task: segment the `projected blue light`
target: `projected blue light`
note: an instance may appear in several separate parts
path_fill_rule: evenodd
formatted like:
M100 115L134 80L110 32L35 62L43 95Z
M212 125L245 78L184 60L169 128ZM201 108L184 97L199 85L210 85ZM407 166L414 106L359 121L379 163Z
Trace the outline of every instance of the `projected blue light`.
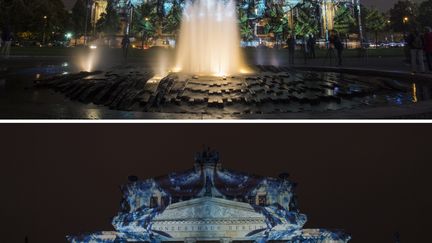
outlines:
M66 237L71 242L127 242L146 241L151 242L174 241L183 241L187 238L195 238L213 240L230 236L230 241L239 240L248 240L258 242L263 242L271 240L280 240L294 242L322 242L345 243L350 240L350 236L341 231L331 231L323 229L303 229L307 219L306 215L299 213L294 192L295 183L291 182L286 176L275 178L258 176L220 168L219 155L216 151L206 150L196 155L194 168L180 173L173 173L155 178L140 181L135 179L121 187L123 196L119 213L111 221L116 231L101 231L93 233Z

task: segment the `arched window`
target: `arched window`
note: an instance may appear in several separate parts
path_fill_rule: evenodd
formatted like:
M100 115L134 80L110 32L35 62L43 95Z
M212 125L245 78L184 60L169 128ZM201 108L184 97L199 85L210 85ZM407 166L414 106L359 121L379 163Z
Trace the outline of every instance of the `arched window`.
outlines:
M254 196L250 196L246 199L248 199L248 203L252 205L255 205L256 203L256 197Z
M158 207L158 198L156 196L152 196L150 199L150 203L149 207L151 208L155 208Z
M258 203L260 206L264 206L267 205L267 196L265 195L259 195L258 199Z

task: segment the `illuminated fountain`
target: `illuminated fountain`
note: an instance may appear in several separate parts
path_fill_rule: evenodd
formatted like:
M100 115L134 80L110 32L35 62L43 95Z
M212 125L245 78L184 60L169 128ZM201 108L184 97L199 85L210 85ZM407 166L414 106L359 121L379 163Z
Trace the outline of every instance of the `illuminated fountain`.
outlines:
M90 72L95 71L96 66L100 63L100 59L101 55L100 50L95 45L91 45L88 51L84 53L80 53L75 57L75 61L78 65L82 71Z
M188 3L184 10L180 34L175 71L181 71L187 73L202 75L212 75L221 76L240 73L244 70L244 63L240 48L240 40L235 3L231 0L227 2L219 0L199 0L192 3Z
M41 88L47 87L60 91L73 100L107 106L111 109L133 111L139 111L169 114L187 114L199 117L217 117L244 116L259 114L268 115L294 113L306 111L330 111L346 109L353 109L370 104L375 105L391 103L401 104L405 102L416 102L418 98L412 98L411 92L416 94L417 87L394 85L394 81L381 78L374 79L369 77L360 79L356 76L349 76L337 73L301 71L288 66L281 66L280 50L257 49L255 65L247 68L240 46L240 37L235 4L232 0L197 0L187 3L184 9L176 57L174 61L167 50L157 50L157 55L149 58L148 66L132 65L122 60L123 64L101 71L96 70L111 60L102 49L94 48L76 56L82 72L35 80L36 87Z

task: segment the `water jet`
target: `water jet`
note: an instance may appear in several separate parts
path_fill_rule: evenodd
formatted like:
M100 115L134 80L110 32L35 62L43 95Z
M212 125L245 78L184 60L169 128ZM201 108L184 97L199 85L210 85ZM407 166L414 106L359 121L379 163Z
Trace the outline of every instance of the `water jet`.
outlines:
M241 73L241 70L246 70L246 68L240 46L240 37L237 19L236 7L234 1L202 0L187 3L184 10L180 32L178 49L177 53L175 69L187 73L198 75L206 75L223 76Z

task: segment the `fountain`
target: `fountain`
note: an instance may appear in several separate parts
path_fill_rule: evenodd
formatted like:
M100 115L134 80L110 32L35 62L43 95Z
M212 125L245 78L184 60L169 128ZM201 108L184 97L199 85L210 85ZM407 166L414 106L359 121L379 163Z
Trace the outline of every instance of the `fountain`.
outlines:
M175 63L166 50L157 50L157 57L148 57L151 64L145 67L128 63L102 71L95 71L95 65L107 59L100 57L102 50L93 50L80 61L83 72L76 74L70 74L35 80L35 86L40 88L48 87L63 93L73 100L107 106L113 109L175 114L207 115L211 117L230 116L240 116L252 114L275 115L311 111L329 111L347 109L355 109L369 105L403 104L418 100L411 95L418 90L388 78L376 77L368 77L360 78L356 75L328 72L302 71L283 65L283 51L259 48L256 52L255 66L246 66L240 46L240 37L235 4L233 0L197 0L187 3L184 9Z
M175 70L198 75L208 75L223 76L240 73L245 70L243 58L240 48L240 40L235 3L231 0L227 2L219 0L200 0L193 2L189 2L184 9L180 33L179 43Z

